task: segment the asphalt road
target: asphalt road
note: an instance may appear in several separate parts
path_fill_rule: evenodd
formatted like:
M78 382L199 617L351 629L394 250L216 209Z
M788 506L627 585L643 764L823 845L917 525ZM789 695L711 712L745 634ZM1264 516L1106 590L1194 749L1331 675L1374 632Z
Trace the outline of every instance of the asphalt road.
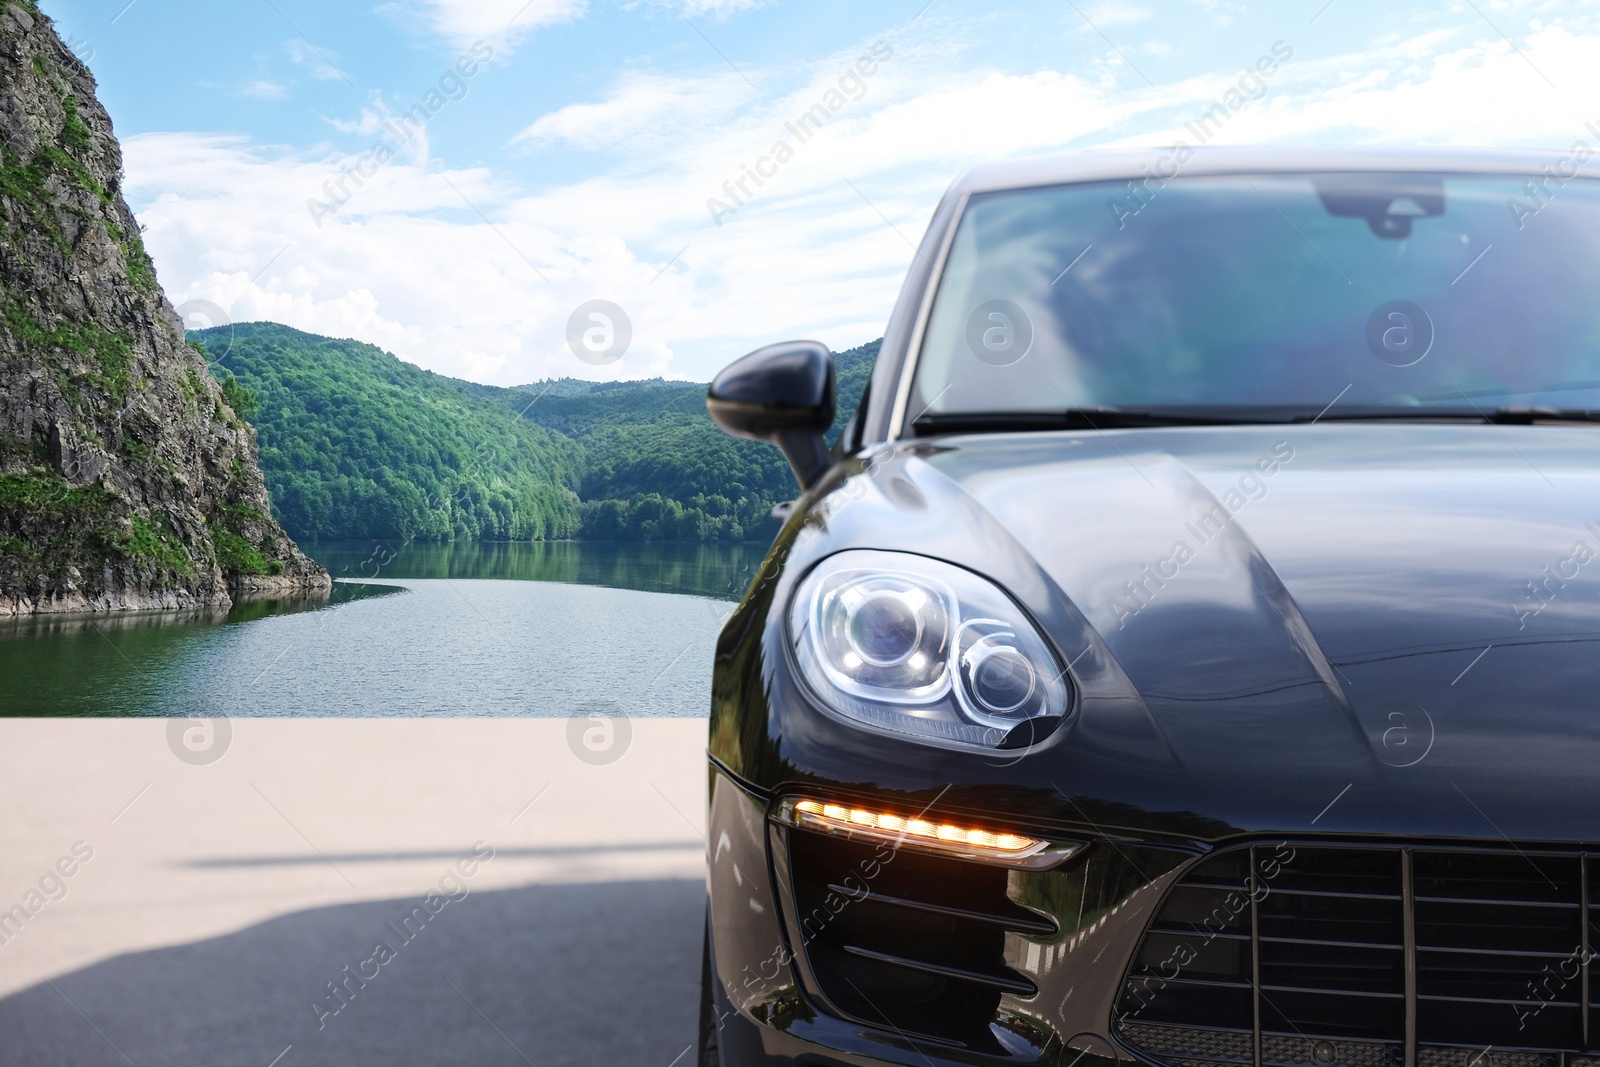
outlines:
M277 1067L384 1064L678 1065L691 1063L704 902L704 720L638 720L624 728L562 720L234 720L223 758L199 764L219 747L219 729L169 740L163 720L0 720L0 1028L0 1066Z

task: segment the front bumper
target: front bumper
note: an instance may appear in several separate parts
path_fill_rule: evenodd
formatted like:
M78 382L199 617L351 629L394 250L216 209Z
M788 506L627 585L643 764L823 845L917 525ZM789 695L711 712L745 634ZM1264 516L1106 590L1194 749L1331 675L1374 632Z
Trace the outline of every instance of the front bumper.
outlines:
M1014 988L991 987L987 1019L970 1019L934 1003L932 1014L894 992L862 992L875 960L853 972L836 944L858 920L870 921L871 893L895 885L897 898L916 895L921 873L898 859L899 871L878 870L868 859L852 865L859 894L826 896L796 884L791 862L793 832L768 820L768 802L713 762L710 770L709 885L721 1042L726 1067L789 1064L903 1065L1077 1063L1085 1067L1125 1060L1108 1033L1113 1007L1151 912L1191 852L1101 841L1056 870L999 872L1002 899L994 902L1026 930L1006 929L985 940L993 960L957 961L968 971L990 970L992 982L1005 975ZM912 943L903 953L938 961L951 942ZM962 919L943 926L951 941L964 935ZM935 862L971 870L975 865L942 859ZM975 894L967 911L983 907Z
M1237 838L1187 847L1101 838L1054 870L1011 870L869 845L781 825L769 818L770 802L715 764L711 765L712 926L725 1067L777 1064L969 1064L1144 1064L1156 1067L1600 1067L1600 855L1579 843L1339 835Z

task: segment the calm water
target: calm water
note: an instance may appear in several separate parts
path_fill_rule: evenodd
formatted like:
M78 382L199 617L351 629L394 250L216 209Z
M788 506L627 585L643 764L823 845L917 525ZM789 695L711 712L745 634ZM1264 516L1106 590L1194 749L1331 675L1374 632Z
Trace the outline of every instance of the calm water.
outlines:
M689 716L706 714L715 635L763 560L763 546L618 546L575 543L405 546L364 543L304 546L338 579L331 599L315 602L267 601L212 615L168 613L22 620L0 624L0 715L374 716L569 715Z

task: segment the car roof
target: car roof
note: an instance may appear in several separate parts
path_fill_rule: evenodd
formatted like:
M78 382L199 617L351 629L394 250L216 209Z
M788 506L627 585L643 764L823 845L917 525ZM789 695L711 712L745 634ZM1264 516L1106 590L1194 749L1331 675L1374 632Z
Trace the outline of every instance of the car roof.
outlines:
M1565 152L1515 149L1417 146L1311 146L1277 145L1188 147L1192 155L1183 161L1176 146L1144 148L1095 149L982 164L972 168L956 179L952 192L979 193L1080 182L1187 176L1270 172L1401 171L1538 174L1541 168L1566 160L1570 167L1564 177L1575 176L1577 147Z

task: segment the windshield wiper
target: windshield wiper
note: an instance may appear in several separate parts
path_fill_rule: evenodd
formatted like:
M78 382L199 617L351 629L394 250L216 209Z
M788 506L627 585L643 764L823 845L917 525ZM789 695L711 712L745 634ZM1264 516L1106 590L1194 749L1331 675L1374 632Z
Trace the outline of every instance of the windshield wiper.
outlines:
M973 412L924 414L913 421L912 428L920 434L1046 430L1093 430L1196 426L1212 426L1285 421L1277 418L1189 411L1181 409L1147 410L1094 407L1032 412Z
M1462 421L1501 425L1528 425L1557 422L1582 423L1600 423L1600 410L1572 408L1510 406L1485 409L1475 407L1470 409L1390 408L1325 412L1317 421L1325 422L1342 421Z
M1600 423L1600 410L1569 408L1512 406L1487 409L1474 408L1386 407L1336 409L1319 411L1300 407L1275 407L1263 406L1238 407L1126 409L1111 407L1074 408L1054 411L929 413L916 418L911 426L918 435L1065 430L1095 430L1242 425L1285 425L1338 422L1458 422L1505 425L1529 425L1547 423Z

